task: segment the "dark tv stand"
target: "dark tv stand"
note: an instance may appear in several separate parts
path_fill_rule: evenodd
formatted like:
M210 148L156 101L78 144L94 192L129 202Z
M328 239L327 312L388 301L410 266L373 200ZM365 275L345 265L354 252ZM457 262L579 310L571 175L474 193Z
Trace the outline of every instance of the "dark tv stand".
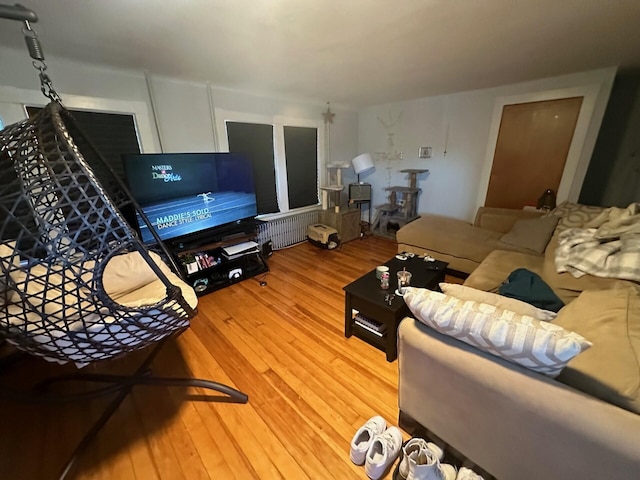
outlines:
M179 255L191 251L204 248L206 245L219 243L223 246L231 245L235 243L240 243L247 240L238 240L241 238L245 238L249 236L255 239L257 236L258 225L261 221L254 219L250 219L237 222L212 229L171 240L167 244L169 249Z
M268 272L268 267L260 252L253 251L239 254L230 257L224 254L223 248L257 240L257 221L252 220L234 224L178 240L173 241L167 245L175 257L185 279L194 289L199 296L215 291L248 278Z

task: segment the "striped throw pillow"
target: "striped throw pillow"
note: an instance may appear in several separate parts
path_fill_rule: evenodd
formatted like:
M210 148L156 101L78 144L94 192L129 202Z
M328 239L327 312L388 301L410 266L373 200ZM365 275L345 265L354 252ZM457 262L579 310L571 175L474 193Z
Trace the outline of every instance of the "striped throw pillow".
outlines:
M572 358L593 345L579 334L568 331L555 324L539 320L488 304L461 300L438 292L417 288L409 288L403 299L419 321L441 333L450 336L491 354L551 377L556 377Z

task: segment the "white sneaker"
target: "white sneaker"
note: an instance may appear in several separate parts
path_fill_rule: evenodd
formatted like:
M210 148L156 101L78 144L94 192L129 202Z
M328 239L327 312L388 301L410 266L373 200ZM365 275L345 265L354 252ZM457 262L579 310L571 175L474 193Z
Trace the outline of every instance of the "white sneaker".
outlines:
M456 480L456 470L452 465L446 464L441 464L435 454L428 449L424 449L419 452L414 461L409 462L409 472L406 480Z
M377 480L383 477L395 461L401 449L403 439L400 430L396 427L392 426L383 433L375 437L366 455L365 470L370 479Z
M361 465L365 463L365 458L368 450L372 443L375 436L383 433L386 428L386 421L380 416L374 416L367 421L363 426L358 429L351 442L350 457L352 462L357 465Z
M406 479L409 474L410 462L415 463L418 453L422 450L429 449L439 461L443 458L444 454L443 450L435 444L427 441L421 438L414 437L405 443L403 447L402 446L403 456L399 466L398 473L402 479Z
M458 472L456 479L457 480L484 480L482 476L479 475L470 469L466 468L467 467L462 467Z

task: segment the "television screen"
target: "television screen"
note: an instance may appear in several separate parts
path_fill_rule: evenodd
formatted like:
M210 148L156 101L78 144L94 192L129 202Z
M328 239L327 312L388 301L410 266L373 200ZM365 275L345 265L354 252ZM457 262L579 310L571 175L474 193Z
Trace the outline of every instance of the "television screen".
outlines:
M185 154L139 154L122 156L125 173L130 190L161 239L168 240L257 216L257 209L252 164L244 155L233 153L189 153ZM142 240L146 242L153 241L153 236L139 215L137 219Z

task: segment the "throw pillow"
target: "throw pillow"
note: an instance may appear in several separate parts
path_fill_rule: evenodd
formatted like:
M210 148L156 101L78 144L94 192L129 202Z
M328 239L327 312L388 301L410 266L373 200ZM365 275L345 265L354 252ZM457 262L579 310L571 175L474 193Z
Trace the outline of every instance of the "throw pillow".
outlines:
M544 322L487 304L461 300L438 292L410 287L404 297L405 302L419 321L443 334L451 336L484 351L548 376L556 377L572 358L593 345L580 335L549 322Z
M620 289L585 291L561 311L554 323L563 327L597 339L592 349L579 357L559 376L558 380L579 390L626 409L640 414L640 294L637 287Z
M466 286L455 284L441 283L439 286L443 293L457 298L464 301L471 301L493 305L499 308L512 311L520 315L526 316L530 316L538 320L545 321L553 320L557 316L556 312L540 309L528 303L512 298L507 297L497 294L480 290Z
M520 300L540 308L557 312L565 305L562 301L544 281L535 273L523 268L520 268L513 271L498 289L498 292L502 295Z
M552 236L558 222L559 218L553 215L546 215L537 218L529 219L522 219L517 221L508 233L504 234L500 239L502 243L534 251L539 254L543 253Z

